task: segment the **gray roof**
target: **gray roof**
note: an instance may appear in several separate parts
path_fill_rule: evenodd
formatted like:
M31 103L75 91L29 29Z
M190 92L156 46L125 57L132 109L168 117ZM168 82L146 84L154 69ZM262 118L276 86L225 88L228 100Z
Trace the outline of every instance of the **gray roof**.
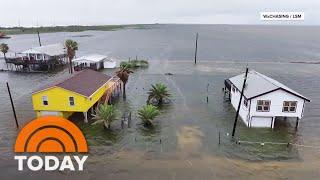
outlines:
M66 49L63 44L59 43L58 44L44 45L46 46L34 47L29 49L22 52L24 54L45 54L50 56L54 56L65 55L66 53Z
M84 56L74 59L73 58L73 62L96 62L94 63L104 61L107 57L108 56L97 54L92 54Z
M248 74L245 91L244 90L244 95L247 99L251 99L261 95L281 89L287 92L297 96L308 101L310 101L309 99L279 82L273 79L253 70L250 70ZM241 91L243 84L245 73L241 74L233 77L229 79L232 84L240 91Z

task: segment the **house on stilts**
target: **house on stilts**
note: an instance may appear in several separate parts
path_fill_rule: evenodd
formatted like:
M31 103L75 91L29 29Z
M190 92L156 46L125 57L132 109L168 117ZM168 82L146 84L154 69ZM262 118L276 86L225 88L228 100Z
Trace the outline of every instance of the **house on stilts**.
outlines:
M275 122L282 119L296 120L296 127L298 127L299 120L303 117L304 110L306 102L311 102L308 98L295 91L281 83L273 79L255 71L249 71L240 108L239 115L247 127L265 127L274 128ZM236 109L238 107L245 74L241 74L225 80L225 90L227 95L228 95L232 105Z
M29 72L53 71L54 70L58 67L63 65L67 63L67 54L66 49L63 44L50 44L52 45L48 45L31 48L21 52L17 54L16 55L15 57L11 57L6 59L7 68L10 70Z
M98 70L108 68L115 68L116 66L116 62L113 60L104 55L96 54L89 54L91 55L87 55L73 59L73 66L75 71L79 71L83 69L89 69Z
M33 108L38 118L39 117L49 115L60 116L66 118L77 112L83 113L85 122L88 122L88 113L93 114L95 108L101 103L110 102L112 96L120 93L121 89L121 83L120 79L116 76L112 77L102 73L90 69L86 69L79 72L77 72L70 77L66 79L54 83L44 87L32 93L32 98Z

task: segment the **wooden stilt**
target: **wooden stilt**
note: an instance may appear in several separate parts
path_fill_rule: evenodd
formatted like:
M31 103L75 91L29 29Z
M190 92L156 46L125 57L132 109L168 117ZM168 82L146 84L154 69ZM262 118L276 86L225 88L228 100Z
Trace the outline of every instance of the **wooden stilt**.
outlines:
M94 114L94 106L92 106L91 109L91 114Z
M87 123L88 123L88 116L87 112L83 112L84 116L84 122Z
M299 125L299 118L297 116L295 129L297 129Z

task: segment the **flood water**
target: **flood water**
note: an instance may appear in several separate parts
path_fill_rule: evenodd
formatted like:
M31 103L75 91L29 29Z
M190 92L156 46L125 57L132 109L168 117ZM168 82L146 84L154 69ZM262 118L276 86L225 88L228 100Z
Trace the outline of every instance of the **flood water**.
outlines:
M104 130L102 126L86 124L75 117L73 121L83 130L90 147L89 158L84 172L78 173L41 172L35 173L29 171L17 172L17 162L13 161L12 147L18 132L15 128L5 82L10 82L19 121L22 125L34 118L31 101L31 92L43 85L63 76L69 76L67 70L50 74L33 74L6 72L0 72L0 97L2 104L0 108L0 167L6 179L26 178L31 174L30 178L101 179L208 179L212 178L269 179L318 179L320 160L320 127L319 123L320 109L320 64L296 64L289 61L312 61L317 60L320 39L316 32L319 27L292 27L230 26L157 26L146 29L131 29L108 32L57 33L41 35L45 43L63 42L67 38L72 38L80 42L79 55L93 52L104 53L110 52L110 57L123 58L138 56L149 58L150 66L145 69L137 69L130 77L127 87L127 100L123 101L121 97L115 102L121 120L123 113L132 112L132 122L130 127L121 128L120 120L114 123L111 131ZM222 88L225 79L243 72L247 63L249 67L280 81L311 99L306 106L304 117L300 122L298 130L294 128L295 122L277 122L275 129L248 129L240 119L236 135L237 139L254 142L277 142L302 144L308 147L264 144L236 144L230 140L235 111L229 102L223 97ZM135 112L146 103L147 92L151 84L158 82L166 84L172 94L171 103L162 107L160 116L155 119L155 128L149 129L143 127ZM6 41L12 49L21 50L37 43L33 35L18 35ZM193 65L193 41L192 36L196 32L200 33L199 60L197 65ZM92 37L71 37L78 34L92 34ZM206 88L209 82L208 104L206 100L207 95ZM112 74L114 70L103 70L107 74ZM219 146L219 131L221 137ZM169 76L164 73L174 74Z

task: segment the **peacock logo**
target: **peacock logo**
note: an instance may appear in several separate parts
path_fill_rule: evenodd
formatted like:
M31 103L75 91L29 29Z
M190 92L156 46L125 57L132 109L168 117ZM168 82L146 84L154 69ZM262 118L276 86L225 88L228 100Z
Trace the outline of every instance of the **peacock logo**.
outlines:
M28 152L29 153L39 152L44 153L63 153L61 152L73 153L75 152L84 153L88 152L87 143L84 136L77 126L67 120L60 117L50 116L41 117L28 123L20 132L16 140L15 147L15 152L18 153Z
M25 126L23 128L18 135L15 143L14 150L17 153L46 153L46 155L49 153L88 153L88 148L86 140L83 134L79 128L70 121L60 117L52 116L44 116L46 117L41 117L32 121ZM42 169L43 165L45 165L45 170L56 170L60 166L59 170L69 169L72 170L76 170L72 164L72 158L69 156L65 156L60 165L59 157L51 156L44 156L44 160L39 156L33 156L29 157L25 156L15 156L15 159L18 160L18 169L23 171L23 163L26 159L29 169L36 171ZM81 158L77 156L72 156L79 165L79 170L83 170L83 164L88 156L84 156ZM50 166L49 160L53 162L54 166ZM36 166L32 165L34 164L39 164ZM38 161L35 163L32 161Z

